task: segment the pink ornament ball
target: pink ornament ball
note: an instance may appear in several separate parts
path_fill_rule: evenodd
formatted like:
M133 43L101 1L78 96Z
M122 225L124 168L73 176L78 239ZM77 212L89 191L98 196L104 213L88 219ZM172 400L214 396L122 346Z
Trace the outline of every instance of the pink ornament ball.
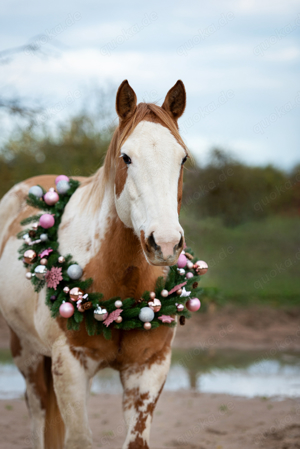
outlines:
M55 221L54 217L50 214L43 214L40 218L39 222L40 226L44 228L45 229L51 228L54 225Z
M185 255L184 254L180 254L180 255L178 259L177 264L178 268L183 268L185 267L187 263L187 259Z
M69 317L73 316L74 312L74 307L70 302L66 302L62 304L61 305L59 309L60 315L65 318L69 318Z
M189 272L186 274L186 278L189 279L190 279L194 276L193 273Z
M199 299L197 298L191 298L186 302L186 306L189 311L194 312L198 311L200 308L201 304Z
M51 206L57 203L59 199L59 195L54 191L48 191L44 196L44 200L46 204Z
M55 182L56 186L58 182L62 180L67 181L69 181L69 178L65 175L59 175L55 180Z

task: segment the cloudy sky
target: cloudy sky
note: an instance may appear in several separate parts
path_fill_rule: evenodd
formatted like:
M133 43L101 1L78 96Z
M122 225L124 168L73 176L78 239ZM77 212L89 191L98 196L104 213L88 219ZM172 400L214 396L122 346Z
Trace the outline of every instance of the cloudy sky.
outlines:
M127 78L141 100L162 102L167 91L178 79L182 79L186 86L188 102L185 114L180 121L182 135L198 159L204 162L208 149L217 145L230 150L244 161L257 164L271 163L287 169L300 160L299 138L300 84L299 68L300 56L300 0L217 0L153 1L143 3L136 0L119 1L84 0L42 2L37 0L2 0L0 26L1 46L0 51L34 42L53 56L39 57L29 52L17 55L1 67L0 78L1 94L18 95L29 101L37 101L51 109L58 103L64 106L56 118L72 113L79 105L87 85L117 85Z

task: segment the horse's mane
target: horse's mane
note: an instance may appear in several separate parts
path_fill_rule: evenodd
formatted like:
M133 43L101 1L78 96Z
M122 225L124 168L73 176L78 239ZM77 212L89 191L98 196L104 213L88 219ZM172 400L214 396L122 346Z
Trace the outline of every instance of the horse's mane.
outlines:
M103 166L92 176L86 179L83 185L89 185L90 189L89 196L89 201L84 204L90 204L95 211L101 203L104 194L105 184L110 178L115 161L119 154L121 147L134 130L139 123L144 120L151 121L162 125L169 129L169 130L178 142L185 150L188 155L187 148L179 133L177 122L175 122L165 110L156 104L150 103L139 103L135 111L130 118L121 123L116 129L113 135L111 142L107 151Z

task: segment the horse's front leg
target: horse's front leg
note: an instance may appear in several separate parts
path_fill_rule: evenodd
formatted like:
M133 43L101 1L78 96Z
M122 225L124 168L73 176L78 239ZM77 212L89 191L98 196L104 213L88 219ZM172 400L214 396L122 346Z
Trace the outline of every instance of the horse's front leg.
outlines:
M88 424L87 407L87 399L89 391L89 377L86 364L80 357L75 357L66 341L57 341L54 345L52 351L52 371L55 391L59 408L66 428L65 442L64 449L90 449L92 446L92 435Z
M121 371L121 380L124 388L123 403L124 416L127 428L127 434L123 449L149 449L149 444L150 430L153 414L156 404L164 385L169 370L171 357L171 349L169 346L153 356L144 365L136 364L129 365Z

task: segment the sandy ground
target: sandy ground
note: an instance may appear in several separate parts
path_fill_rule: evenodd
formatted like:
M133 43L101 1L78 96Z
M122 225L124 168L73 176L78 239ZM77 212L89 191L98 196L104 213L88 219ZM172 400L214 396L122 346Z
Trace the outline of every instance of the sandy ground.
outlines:
M248 399L226 395L189 392L163 392L155 412L151 435L151 449L262 449L300 449L300 398L280 400L260 398ZM220 310L194 316L185 326L179 327L174 346L181 349L194 347L209 348L225 348L265 350L266 355L275 351L300 350L300 309L277 310L266 308L235 309L227 307ZM121 399L119 395L92 395L89 402L89 416L94 438L94 447L117 449L121 447L124 440L124 424L122 418ZM29 420L24 399L0 401L0 449L29 449L33 447L29 428ZM0 319L0 347L8 348L8 333L5 323Z

